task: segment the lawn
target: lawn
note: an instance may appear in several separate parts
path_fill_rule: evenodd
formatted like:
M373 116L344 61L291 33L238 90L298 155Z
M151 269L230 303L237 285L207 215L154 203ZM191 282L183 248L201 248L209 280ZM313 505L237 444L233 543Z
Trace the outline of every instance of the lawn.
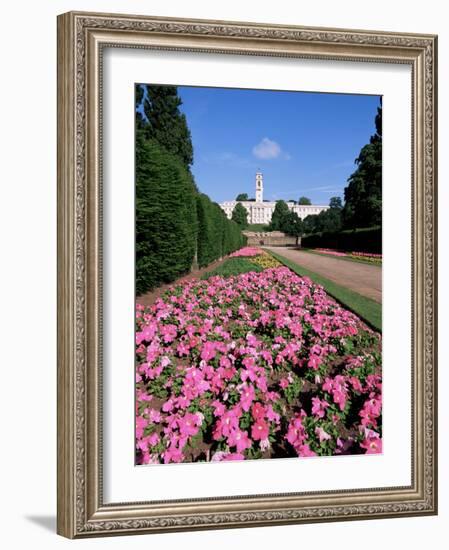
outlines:
M252 271L259 272L263 271L263 267L252 262L249 259L237 257L235 258L230 258L226 260L220 265L214 269L209 272L206 272L200 279L205 280L213 276L220 276L225 278L236 275Z

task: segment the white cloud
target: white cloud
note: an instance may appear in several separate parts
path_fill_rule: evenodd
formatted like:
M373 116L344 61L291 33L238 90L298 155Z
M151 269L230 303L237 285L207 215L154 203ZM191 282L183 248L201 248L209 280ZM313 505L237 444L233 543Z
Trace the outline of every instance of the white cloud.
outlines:
M290 154L283 152L279 144L275 141L271 140L267 137L265 137L256 145L252 148L253 155L259 159L265 160L277 158L281 157L287 160L290 159Z

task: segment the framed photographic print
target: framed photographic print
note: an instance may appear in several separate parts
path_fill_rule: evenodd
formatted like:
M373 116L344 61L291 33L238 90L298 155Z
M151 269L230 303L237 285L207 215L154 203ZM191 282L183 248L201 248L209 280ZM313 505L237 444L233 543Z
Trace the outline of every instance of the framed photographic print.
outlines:
M436 36L73 12L58 17L58 533L71 538L124 534L435 514L437 510L436 364Z

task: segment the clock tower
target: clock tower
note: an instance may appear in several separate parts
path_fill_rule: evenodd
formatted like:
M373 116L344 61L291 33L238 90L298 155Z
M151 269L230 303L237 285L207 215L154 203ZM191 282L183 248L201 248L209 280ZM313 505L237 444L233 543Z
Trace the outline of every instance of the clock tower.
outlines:
M256 174L256 184L255 201L258 202L263 202L263 178L262 174L259 169Z

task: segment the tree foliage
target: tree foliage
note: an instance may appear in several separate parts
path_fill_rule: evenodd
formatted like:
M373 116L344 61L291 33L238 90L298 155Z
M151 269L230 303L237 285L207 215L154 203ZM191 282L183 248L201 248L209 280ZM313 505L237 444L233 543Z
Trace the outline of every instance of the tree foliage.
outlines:
M377 109L375 120L376 133L370 137L370 142L362 148L356 160L357 167L348 180L348 185L344 190L345 204L343 210L343 223L345 228L368 227L382 224L382 106Z
M282 227L286 219L290 212L290 211L286 202L282 200L276 201L276 204L272 216L271 221L269 226L271 231L282 231Z
M300 217L294 212L290 211L288 215L284 217L282 227L282 231L288 235L293 236L298 238L302 235L304 230L303 227L303 223Z
M303 233L307 235L322 232L333 232L341 230L342 226L342 202L340 197L331 197L329 204L329 209L321 211L319 214L307 216L303 221Z
M311 205L311 200L307 197L303 196L299 198L298 203L300 205Z
M340 197L331 197L329 204L330 208L341 209L342 209L343 205L342 206L342 201Z
M147 133L147 137L156 141L166 150L181 159L185 166L189 167L193 161L193 148L190 131L188 127L185 115L180 110L182 101L178 94L176 86L147 85L137 85L136 94L141 94L138 115L141 119L139 125L143 124Z
M298 237L302 235L303 231L303 225L302 221L296 213L289 209L287 203L281 200L276 202L275 207L269 227L269 231L281 231L288 235Z
M232 213L232 217L231 219L239 225L241 229L244 229L248 227L248 213L244 206L239 202L238 202L234 208Z
M235 200L238 201L248 201L249 199L248 194L246 193L242 193L238 194Z

